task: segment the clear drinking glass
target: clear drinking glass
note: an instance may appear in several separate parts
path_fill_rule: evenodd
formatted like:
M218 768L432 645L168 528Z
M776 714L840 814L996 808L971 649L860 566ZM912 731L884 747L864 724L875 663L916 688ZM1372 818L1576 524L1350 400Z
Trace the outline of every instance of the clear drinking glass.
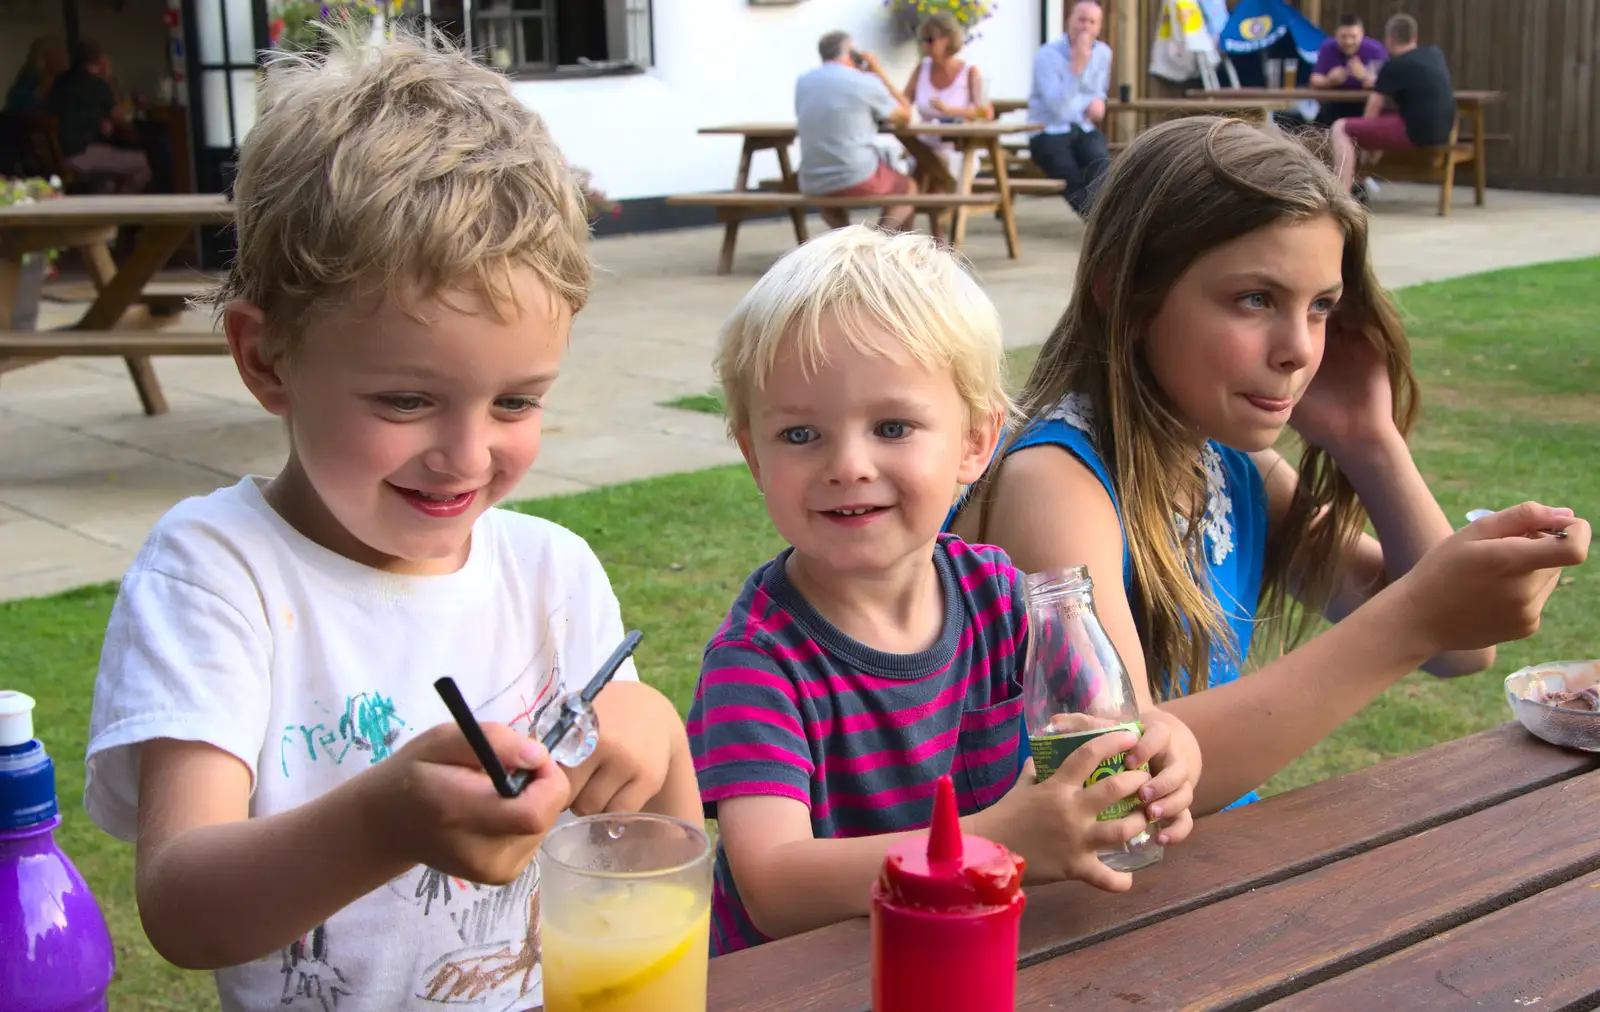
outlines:
M670 817L643 813L594 815L557 827L546 836L539 853L544 1012L696 1012L706 1011L710 904L712 880L712 848L704 829Z

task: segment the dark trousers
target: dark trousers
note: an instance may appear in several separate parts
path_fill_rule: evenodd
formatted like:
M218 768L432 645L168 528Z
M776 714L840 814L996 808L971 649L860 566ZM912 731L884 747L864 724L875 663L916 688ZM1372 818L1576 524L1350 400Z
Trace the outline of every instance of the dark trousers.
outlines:
M1086 216L1100 181L1109 165L1110 155L1104 134L1099 131L1086 131L1075 125L1069 133L1037 133L1030 139L1029 146L1033 161L1046 176L1064 181L1066 185L1064 196L1069 205L1078 213Z
M1331 127L1333 123L1340 119L1363 116L1365 108L1365 102L1324 102L1320 104L1320 109L1315 121L1320 126Z

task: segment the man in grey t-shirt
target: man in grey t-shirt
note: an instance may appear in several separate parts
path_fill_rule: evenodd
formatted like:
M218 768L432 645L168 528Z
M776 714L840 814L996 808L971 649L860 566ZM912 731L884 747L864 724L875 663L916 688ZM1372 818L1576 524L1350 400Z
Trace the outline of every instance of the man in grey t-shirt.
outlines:
M855 49L849 34L836 31L824 35L818 43L822 65L802 75L796 82L795 101L801 156L799 175L800 191L812 195L843 196L909 195L918 192L914 181L885 164L876 146L880 119L900 126L911 121L911 108L887 77L875 56ZM879 227L898 232L910 226L915 214L914 205L885 206ZM824 222L834 229L849 224L848 214L841 208L821 209Z

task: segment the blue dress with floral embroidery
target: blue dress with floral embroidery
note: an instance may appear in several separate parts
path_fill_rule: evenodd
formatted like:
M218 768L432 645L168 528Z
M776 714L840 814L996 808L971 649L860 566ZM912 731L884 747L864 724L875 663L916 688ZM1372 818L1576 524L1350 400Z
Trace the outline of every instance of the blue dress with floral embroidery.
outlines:
M1267 527L1267 499L1263 479L1253 460L1244 452L1210 441L1203 448L1201 458L1206 477L1207 501L1202 525L1209 576L1233 637L1233 652L1218 644L1209 664L1209 685L1219 685L1236 680L1241 673L1235 659L1249 656L1264 568ZM1040 445L1058 445L1083 463L1099 479L1121 518L1120 506L1107 465L1093 442L1093 406L1085 395L1069 393L1050 414L1035 424L1011 446L1009 452ZM1131 604L1136 601L1130 553L1124 544L1123 583ZM1234 805L1249 803L1259 798L1253 791ZM1187 682L1187 673L1179 673L1179 685ZM1027 742L1024 736L1022 756L1026 757Z

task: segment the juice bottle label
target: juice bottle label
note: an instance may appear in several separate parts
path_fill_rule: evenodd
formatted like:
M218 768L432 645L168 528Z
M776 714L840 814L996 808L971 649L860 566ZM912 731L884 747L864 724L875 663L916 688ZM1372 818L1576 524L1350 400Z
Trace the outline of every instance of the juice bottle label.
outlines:
M1095 738L1112 732L1131 732L1142 736L1142 723L1134 721L1096 729L1055 734L1030 735L1029 742L1036 773L1040 781L1048 779L1073 752ZM1125 770L1126 751L1104 759L1084 782L1086 787ZM1138 797L1132 796L1113 803L1098 815L1098 821L1112 821L1133 812L1139 805ZM1136 768L1141 771L1149 771L1147 764Z

